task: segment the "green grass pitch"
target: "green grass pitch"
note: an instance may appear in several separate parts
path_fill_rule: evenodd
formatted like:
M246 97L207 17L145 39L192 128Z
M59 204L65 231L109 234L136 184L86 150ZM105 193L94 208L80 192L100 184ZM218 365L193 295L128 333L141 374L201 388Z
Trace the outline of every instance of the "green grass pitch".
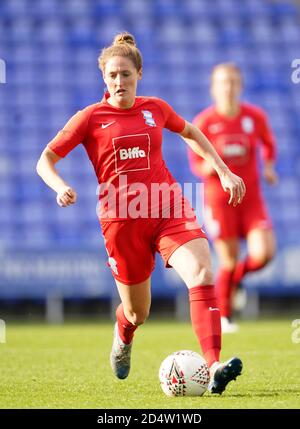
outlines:
M244 372L235 382L231 382L222 396L205 393L203 397L189 398L167 398L161 390L158 379L158 370L161 362L168 354L181 349L191 349L199 352L198 345L189 323L149 321L136 332L133 350L131 373L126 380L119 381L112 374L109 364L109 356L112 338L113 323L68 323L62 326L52 326L40 324L7 324L7 340L5 344L0 344L0 408L136 408L179 409L194 408L198 409L219 408L300 408L300 343L292 343L292 319L273 321L242 322L240 333L223 337L222 360L237 354L244 362Z

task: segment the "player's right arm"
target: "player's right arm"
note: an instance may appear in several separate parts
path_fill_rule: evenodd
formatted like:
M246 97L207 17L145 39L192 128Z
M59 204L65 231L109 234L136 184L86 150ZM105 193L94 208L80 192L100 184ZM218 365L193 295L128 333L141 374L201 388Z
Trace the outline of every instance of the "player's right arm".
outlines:
M75 203L77 198L76 191L70 187L58 173L55 167L55 165L62 157L59 156L48 147L46 147L42 153L36 167L37 172L46 184L58 194L56 198L58 206L65 207Z
M76 202L77 196L75 190L65 182L65 181L59 174L55 167L55 164L64 157L79 144L84 141L87 134L88 122L91 113L91 109L88 108L76 113L67 123L64 127L44 149L37 163L36 169L38 174L49 187L55 191L57 195L56 198L57 204L62 207L66 207Z

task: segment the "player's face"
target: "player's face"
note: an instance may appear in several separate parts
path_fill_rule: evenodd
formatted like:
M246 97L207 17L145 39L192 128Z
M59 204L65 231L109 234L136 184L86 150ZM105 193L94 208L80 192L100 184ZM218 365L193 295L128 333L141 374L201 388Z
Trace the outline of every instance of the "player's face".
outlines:
M103 75L103 78L108 90L110 97L109 102L116 107L123 108L130 108L134 104L136 93L138 80L141 79L142 74L142 70L137 71L133 63L129 58L118 56L114 56L107 61Z
M240 73L238 71L231 69L221 68L216 70L213 77L211 89L212 96L217 103L228 102L238 102L241 94L242 89L242 85Z

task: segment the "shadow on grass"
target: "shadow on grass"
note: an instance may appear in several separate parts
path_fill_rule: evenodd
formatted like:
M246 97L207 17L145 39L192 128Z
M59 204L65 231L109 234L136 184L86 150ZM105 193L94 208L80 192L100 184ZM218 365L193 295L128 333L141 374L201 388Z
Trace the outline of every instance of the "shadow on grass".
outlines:
M261 397L265 398L266 397L280 397L284 394L292 394L299 395L299 390L296 388L283 388L281 389L272 389L272 391L268 391L264 390L263 389L254 391L250 391L246 393L232 393L224 395L224 397L229 397L236 398L241 397L246 398L246 397L250 398ZM214 396L209 396L212 397L216 397Z

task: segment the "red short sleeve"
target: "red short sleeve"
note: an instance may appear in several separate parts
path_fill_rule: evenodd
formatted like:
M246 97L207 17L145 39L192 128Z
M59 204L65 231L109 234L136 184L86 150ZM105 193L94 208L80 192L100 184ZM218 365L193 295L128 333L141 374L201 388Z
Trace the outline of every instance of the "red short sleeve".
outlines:
M174 132L179 133L183 131L185 126L185 120L173 110L173 108L165 101L159 98L154 98L154 99L157 103L162 111L165 119L165 122L164 127Z
M192 122L195 126L207 136L208 132L208 118L207 113L208 112L205 111L201 112L195 116Z
M71 151L79 144L83 142L87 134L88 122L90 115L88 108L83 110L79 111L73 116L70 119L66 124L48 144L47 146L60 157L64 157Z

